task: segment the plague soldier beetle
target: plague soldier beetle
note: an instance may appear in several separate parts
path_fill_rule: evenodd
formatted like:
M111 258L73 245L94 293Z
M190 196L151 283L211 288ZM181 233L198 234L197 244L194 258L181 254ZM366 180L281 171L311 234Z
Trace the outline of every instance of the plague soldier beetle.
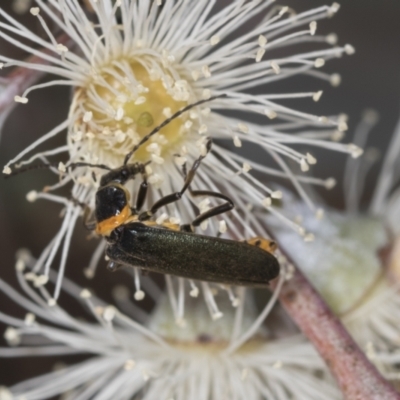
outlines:
M84 223L107 241L106 255L109 260L108 269L114 272L120 266L138 267L145 270L192 279L232 285L264 286L279 275L280 266L273 253L277 245L269 240L258 237L243 242L196 234L193 229L209 218L230 211L235 205L225 194L209 191L191 190L190 186L198 168L203 160L211 149L212 142L209 137L206 147L206 154L199 157L188 172L183 166L184 182L181 190L158 199L147 211L141 211L145 201L148 189L146 167L149 163L128 163L135 151L166 125L191 108L226 95L222 95L199 101L184 107L155 128L147 135L126 155L122 166L114 169L105 166L80 162L69 164L66 168L73 168L86 166L109 170L101 178L95 201L94 222ZM187 190L194 196L209 196L224 200L224 203L202 213L189 224L183 225L168 223L157 224L152 217L161 208L179 200ZM131 207L129 200L131 196L125 185L127 181L134 179L137 175L141 175L142 181L137 194L135 207Z

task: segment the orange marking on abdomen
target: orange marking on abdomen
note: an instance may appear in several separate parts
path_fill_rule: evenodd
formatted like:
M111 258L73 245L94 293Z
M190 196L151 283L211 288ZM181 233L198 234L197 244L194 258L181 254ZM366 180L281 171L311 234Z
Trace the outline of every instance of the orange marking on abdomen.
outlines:
M273 254L276 249L277 249L277 245L275 241L273 241L260 237L256 237L246 241L248 244L253 245L262 249L272 254Z

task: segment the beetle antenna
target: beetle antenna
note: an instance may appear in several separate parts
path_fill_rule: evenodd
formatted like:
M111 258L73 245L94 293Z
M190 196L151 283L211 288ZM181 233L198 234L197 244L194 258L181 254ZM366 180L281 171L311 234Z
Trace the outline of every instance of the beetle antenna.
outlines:
M72 163L67 165L66 168L73 168L86 166L87 167L97 168L104 169L110 171L113 169L107 166L108 165L100 164L94 164L83 162L75 162L77 163Z
M54 168L58 168L59 164L60 163L43 163L41 164L37 164L33 165L23 168L19 168L15 170L14 170L9 174L5 174L5 179L6 179L25 172L37 169ZM73 168L81 167L85 166L95 168L99 168L104 169L109 171L113 170L111 168L103 164L94 164L83 162L75 162L77 163L72 163L68 165L66 165L66 169Z
M16 175L29 171L37 169L53 168L51 167L57 168L57 164L55 163L43 163L41 164L37 164L33 165L23 168L19 168L15 170L8 174L4 174L4 178L7 179Z
M170 117L164 120L161 124L156 127L148 134L141 139L139 143L135 145L131 151L125 156L124 163L123 165L126 165L133 154L137 151L140 146L149 140L149 139L172 121L187 111L195 107L204 103L212 101L216 99L227 97L226 93L220 95L214 96L207 99L204 99L194 103L188 105L179 110L174 114Z

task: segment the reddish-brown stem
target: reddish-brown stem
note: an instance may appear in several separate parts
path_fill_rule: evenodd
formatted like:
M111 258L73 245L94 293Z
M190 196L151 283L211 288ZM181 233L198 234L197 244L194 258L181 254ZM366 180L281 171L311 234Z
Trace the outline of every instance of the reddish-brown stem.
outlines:
M360 349L338 319L329 308L319 294L297 268L292 279L285 283L279 297L281 302L291 317L316 348L327 364L338 383L346 400L400 400L400 395L379 373Z

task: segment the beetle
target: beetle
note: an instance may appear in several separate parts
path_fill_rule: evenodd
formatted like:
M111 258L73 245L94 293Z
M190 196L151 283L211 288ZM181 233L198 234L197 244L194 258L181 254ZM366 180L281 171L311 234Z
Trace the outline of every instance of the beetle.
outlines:
M113 170L102 176L96 195L95 218L95 231L107 241L106 254L110 262L107 267L114 272L121 266L134 266L150 271L173 275L186 278L233 285L264 286L279 275L279 264L273 253L277 246L274 242L258 237L242 242L194 233L194 228L209 218L229 211L235 206L230 198L220 193L208 191L191 190L190 185L201 162L211 149L212 142L209 138L206 147L207 152L196 160L187 174L184 166L185 181L181 190L163 197L153 204L149 210L141 211L147 192L147 180L144 163L129 164L128 161L137 149L164 126L188 109L200 103L195 103L181 110L166 120L138 143L133 150L126 155L123 166ZM208 196L224 199L224 203L201 214L190 224L180 226L169 223L157 224L152 218L159 209L180 199L188 188L192 196ZM135 208L130 207L129 202L130 194L124 185L130 179L135 178L140 173L143 180L138 191Z
M163 197L157 201L147 211L141 211L145 201L148 188L146 170L147 163L128 163L136 150L167 124L191 108L203 103L224 96L216 96L184 107L155 128L147 135L126 155L122 166L114 169L105 166L80 162L69 164L68 168L85 166L101 168L109 171L101 177L95 200L94 222L87 222L88 212L85 218L87 227L106 239L106 255L109 260L108 269L115 272L120 266L139 267L144 270L177 276L191 279L231 285L264 286L279 275L280 268L277 258L273 255L276 245L273 241L259 237L254 238L243 242L198 234L193 230L205 220L233 209L234 205L230 198L221 193L201 190L192 190L190 186L201 163L211 149L212 141L208 138L205 154L196 159L189 172L184 164L184 182L181 190ZM190 224L180 225L169 223L157 224L152 217L159 209L179 200L187 190L194 196L209 196L224 200L223 203L197 216ZM135 207L130 207L130 194L125 185L130 179L135 179L138 174L143 177L137 194Z

